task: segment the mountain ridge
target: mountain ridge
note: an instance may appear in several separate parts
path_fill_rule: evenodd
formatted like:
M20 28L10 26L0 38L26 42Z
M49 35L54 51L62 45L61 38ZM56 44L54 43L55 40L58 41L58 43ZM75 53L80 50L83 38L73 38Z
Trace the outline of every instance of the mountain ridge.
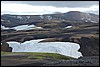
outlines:
M7 14L1 15L1 24L4 26L8 26L12 27L13 26L17 26L23 24L31 24L29 23L34 24L34 22L39 22L44 21L42 22L49 21L64 21L69 22L67 21L73 22L77 22L75 23L81 22L86 23L87 22L92 23L90 22L95 23L99 23L99 15L94 14L90 13L86 13L77 11L69 11L71 12L56 14L51 14L37 15L13 15Z

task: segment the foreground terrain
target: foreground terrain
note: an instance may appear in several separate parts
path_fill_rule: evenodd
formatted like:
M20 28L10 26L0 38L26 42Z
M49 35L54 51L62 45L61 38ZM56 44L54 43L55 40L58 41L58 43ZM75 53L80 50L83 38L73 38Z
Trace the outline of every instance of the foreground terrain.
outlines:
M25 53L27 52L23 53L25 52L21 53L16 53L6 52L2 52L1 55L1 65L4 66L99 66L99 59L98 61L99 57L100 56L89 56L77 59L70 57L57 54L49 53L33 53L35 52L31 53Z
M18 52L20 53L14 52L1 52L1 65L4 66L20 66L18 65L24 66L22 65L27 66L27 65L29 66L33 65L31 66L40 66L47 63L59 60L65 60L66 59L67 60L74 59L74 58L62 55L54 53L41 53L37 52L39 53L33 52L28 52L30 53L26 52Z

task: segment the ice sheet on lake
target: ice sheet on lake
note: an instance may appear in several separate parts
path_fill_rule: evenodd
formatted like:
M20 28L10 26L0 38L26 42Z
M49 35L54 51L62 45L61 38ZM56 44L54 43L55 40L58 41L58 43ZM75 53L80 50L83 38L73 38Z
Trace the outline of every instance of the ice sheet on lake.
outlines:
M54 53L58 53L63 55L70 56L76 58L80 57L81 56L82 56L81 52L78 52L79 48L80 48L79 44L68 42L43 42L39 43L37 42L41 41L45 39L40 39L36 40L33 40L27 41L23 43L14 42L10 41L12 42L6 42L10 45L9 46L13 48L12 52L45 52Z

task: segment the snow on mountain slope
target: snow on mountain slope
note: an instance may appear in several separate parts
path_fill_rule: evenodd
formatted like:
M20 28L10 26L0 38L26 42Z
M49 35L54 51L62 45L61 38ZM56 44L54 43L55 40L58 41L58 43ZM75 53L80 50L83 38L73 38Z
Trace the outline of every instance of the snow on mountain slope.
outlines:
M11 29L7 27L6 27L2 25L1 24L1 29Z
M10 28L6 27L1 25L1 28L4 29L10 29L21 30L25 30L38 29L42 29L42 27L38 27L34 25L22 25Z

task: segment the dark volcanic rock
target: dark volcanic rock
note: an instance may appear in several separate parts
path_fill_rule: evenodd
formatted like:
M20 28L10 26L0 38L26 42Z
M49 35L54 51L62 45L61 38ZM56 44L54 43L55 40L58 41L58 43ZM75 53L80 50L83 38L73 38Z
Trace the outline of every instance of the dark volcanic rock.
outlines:
M76 43L80 44L80 49L79 50L83 55L84 56L99 56L99 38L95 37L82 37L80 38L75 38L71 39L71 41Z
M8 52L12 52L12 47L9 47L9 44L4 42L3 42L1 46L1 51Z
M82 37L80 41L80 45L81 49L78 51L81 51L84 57L85 56L99 56L99 38L95 38L91 37L91 38Z
M83 57L78 59L70 60L60 60L56 61L43 64L42 66L99 66L99 56L86 56L88 57Z

